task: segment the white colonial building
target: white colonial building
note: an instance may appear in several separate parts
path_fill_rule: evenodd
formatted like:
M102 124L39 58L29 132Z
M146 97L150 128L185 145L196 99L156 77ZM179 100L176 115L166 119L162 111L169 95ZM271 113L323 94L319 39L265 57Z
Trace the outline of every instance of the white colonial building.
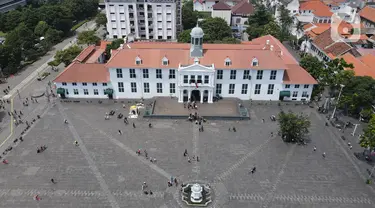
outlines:
M62 97L77 98L103 98L108 97L116 99L134 99L149 98L161 96L168 97L177 97L179 102L191 100L212 103L214 96L219 95L225 98L238 98L242 100L310 100L315 80L303 69L299 65L282 44L272 36L266 36L240 44L203 44L203 30L196 26L191 33L191 44L142 42L127 44L121 49L113 51L111 59L105 64L95 63L90 64L80 63L73 63L62 72L54 81L58 92Z
M124 38L130 34L134 36L138 39L172 40L177 39L177 34L181 28L181 9L180 0L145 0L141 1L137 0L106 0L105 5L107 20L107 30L110 38Z

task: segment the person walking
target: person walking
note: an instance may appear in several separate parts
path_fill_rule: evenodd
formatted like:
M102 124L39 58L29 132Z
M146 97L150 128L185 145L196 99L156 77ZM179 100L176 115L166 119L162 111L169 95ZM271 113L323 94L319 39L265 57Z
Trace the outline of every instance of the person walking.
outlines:
M42 199L38 196L40 195L35 195L34 198L34 200L39 201Z
M136 126L134 122L133 124L133 128L136 128Z
M75 146L79 146L79 145L78 141L74 141Z
M55 180L52 178L51 181L53 184L56 184Z
M122 131L120 130L118 130L118 132L121 136L122 135Z
M326 153L324 151L322 155L323 159L326 157Z
M316 146L314 146L313 150L315 153L316 149Z

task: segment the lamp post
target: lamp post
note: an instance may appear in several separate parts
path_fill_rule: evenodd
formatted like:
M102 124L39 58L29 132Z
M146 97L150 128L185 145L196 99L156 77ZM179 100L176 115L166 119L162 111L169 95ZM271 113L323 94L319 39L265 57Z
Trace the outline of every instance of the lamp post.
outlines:
M336 104L333 112L331 118L332 120L334 117L336 112L337 106L339 102L342 92L342 91L345 86L345 85L340 84L341 89L340 90Z

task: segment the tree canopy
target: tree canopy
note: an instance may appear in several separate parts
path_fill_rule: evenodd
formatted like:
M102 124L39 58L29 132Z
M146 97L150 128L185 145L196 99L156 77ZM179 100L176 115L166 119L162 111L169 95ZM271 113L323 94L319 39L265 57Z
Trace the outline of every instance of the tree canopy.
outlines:
M183 3L181 14L182 12L182 21L183 29L186 30L190 29L196 26L198 20L198 16L199 16L198 12L193 10L193 0L189 0Z
M276 23L274 18L271 12L268 11L264 5L260 5L252 15L250 15L247 22L249 26L246 30L249 36L249 39L253 39L262 36L266 35L271 34L277 38L278 38L278 34L280 34L280 28L278 24Z
M283 41L290 39L291 35L290 31L293 23L293 19L290 15L290 11L283 5L282 4L279 8L280 13L279 17L280 27L280 32L278 35L280 40Z
M96 31L94 30L90 30L88 31L84 31L79 33L78 36L77 41L78 39L78 44L88 44L86 45L97 44L100 40L100 38L96 36Z
M375 81L372 77L362 76L355 76L350 79L346 84L342 93L340 100L340 107L346 110L350 115L357 116L361 113L362 110L371 110L373 103L375 99Z
M206 42L210 42L221 41L225 38L230 38L232 37L232 33L231 29L228 25L224 19L217 17L213 18L208 18L201 21L200 26L203 29L204 33L204 41Z
M234 38L232 38L232 33L231 29L227 24L224 19L216 17L217 18L208 18L204 20L199 23L199 26L203 29L204 33L203 41L206 43L237 43L241 42L239 41ZM181 42L189 43L191 38L190 35L191 30L189 29L190 30L185 30L181 32L178 38L178 41Z
M96 21L97 26L106 26L107 22L106 14L99 12L96 16L95 23Z
M316 57L309 54L307 54L302 58L300 62L300 66L308 71L312 77L313 76L316 80L320 80L323 76L322 73L324 73L324 66L325 68L324 62L321 61Z
M191 29L187 29L189 30L185 30L180 33L178 37L178 42L189 43L191 42L191 38L190 33L191 33Z
M123 45L124 41L123 39L115 39L111 44L107 44L106 49L106 60L108 60L111 56L111 50L115 50L119 48L121 45L122 43Z
M306 137L309 133L309 130L311 123L307 116L302 114L296 114L290 111L291 112L286 113L283 111L281 111L278 116L279 132L284 142L293 143L302 143L305 141Z
M57 51L55 56L54 57L56 62L59 63L64 63L65 66L68 66L74 59L75 58L79 55L82 50L79 46L75 45L63 50L61 50Z
M375 147L375 114L373 114L369 122L368 126L364 129L364 133L362 135L360 139L360 143L361 147L374 149Z
M0 57L0 65L5 75L8 75L17 72L20 68L21 63L31 62L47 52L51 47L51 45L60 42L65 37L71 35L71 29L74 24L89 17L96 16L98 5L98 0L84 0L80 1L74 0L51 0L47 1L41 0L31 0L29 5L4 13L0 13L0 31L7 34L5 44L0 46L0 52L8 52ZM44 36L44 40L39 38Z

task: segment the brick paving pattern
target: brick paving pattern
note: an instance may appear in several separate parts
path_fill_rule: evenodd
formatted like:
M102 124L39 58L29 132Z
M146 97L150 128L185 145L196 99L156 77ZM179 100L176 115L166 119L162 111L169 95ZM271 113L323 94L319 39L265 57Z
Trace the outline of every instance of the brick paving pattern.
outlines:
M370 187L366 185L353 164L358 162L349 160L352 155L348 149L340 146L332 130L326 127L323 118L312 109L305 106L282 106L282 110L291 110L308 114L312 122L311 144L304 146L283 143L278 136L271 137L271 132L277 135L277 123L270 121L269 116L278 114L280 107L275 104L247 105L253 120L245 121L210 121L204 124L204 132L199 132L195 124L181 120L163 120L129 119L130 125L125 125L123 121L115 116L108 120L104 120L105 113L112 109L127 115L129 109L122 109L121 103L115 104L60 103L51 107L41 120L36 123L24 138L24 142L18 144L6 157L8 165L1 164L0 179L0 207L39 207L43 208L82 207L146 207L167 208L186 207L180 200L179 188L167 186L167 181L173 176L184 182L200 181L211 185L214 193L214 200L210 207L236 208L259 207L311 207L315 208L328 207L350 208L355 207L374 207L374 193ZM201 161L189 163L182 153L186 148L190 155L198 155ZM152 163L142 155L135 154L137 149L147 150L149 156L157 159L157 163ZM153 195L145 195L141 189L142 182L146 182ZM48 145L47 151L37 154L36 149L41 145ZM42 198L39 202L32 198L37 194ZM255 165L257 171L253 174L248 173ZM81 144L77 147L72 143L76 140ZM51 177L57 181L56 185L50 182ZM326 151L327 157L323 159L321 153ZM237 132L227 130L236 126ZM69 124L63 124L64 118L68 119ZM317 152L312 152L313 146L317 146ZM153 123L153 128L148 127L149 122ZM117 133L120 128L124 134ZM131 127L133 122L137 128ZM265 118L265 124L260 120Z

